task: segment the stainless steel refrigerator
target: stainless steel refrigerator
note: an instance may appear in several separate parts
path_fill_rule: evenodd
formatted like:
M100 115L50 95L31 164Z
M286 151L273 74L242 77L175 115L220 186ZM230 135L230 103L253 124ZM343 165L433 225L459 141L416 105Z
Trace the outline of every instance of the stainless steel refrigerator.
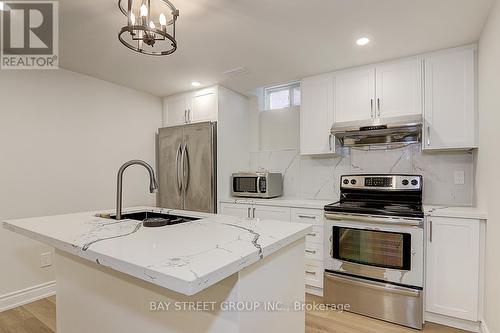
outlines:
M216 121L199 123L163 128L159 129L157 147L157 166L159 182L158 207L169 208L212 213L216 213L217 202L217 162Z

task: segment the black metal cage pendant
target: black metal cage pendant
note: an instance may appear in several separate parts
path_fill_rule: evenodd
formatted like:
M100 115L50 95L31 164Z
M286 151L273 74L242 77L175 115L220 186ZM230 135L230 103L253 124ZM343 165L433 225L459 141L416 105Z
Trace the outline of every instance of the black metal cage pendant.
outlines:
M179 15L179 12L172 3L167 0L119 0L118 5L120 10L127 18L127 25L121 28L118 37L121 43L130 49L140 53L151 55L160 56L172 54L177 49L176 32L176 21ZM126 7L122 6L124 2L128 3Z

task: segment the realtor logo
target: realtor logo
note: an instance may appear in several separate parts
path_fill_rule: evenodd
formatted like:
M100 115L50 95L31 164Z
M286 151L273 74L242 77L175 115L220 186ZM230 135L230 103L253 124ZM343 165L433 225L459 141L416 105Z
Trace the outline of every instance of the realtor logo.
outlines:
M58 3L55 1L0 1L1 27L0 69L58 69Z

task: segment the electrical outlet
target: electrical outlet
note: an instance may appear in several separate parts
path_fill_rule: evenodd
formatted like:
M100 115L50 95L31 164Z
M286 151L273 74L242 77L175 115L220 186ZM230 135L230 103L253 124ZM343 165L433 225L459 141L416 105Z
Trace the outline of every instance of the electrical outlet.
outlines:
M461 171L454 171L454 184L457 185L464 185L465 183L465 174L463 170L459 170Z
M41 268L46 267L48 267L52 265L52 253L50 252L46 252L48 253L42 253L40 256L40 266Z

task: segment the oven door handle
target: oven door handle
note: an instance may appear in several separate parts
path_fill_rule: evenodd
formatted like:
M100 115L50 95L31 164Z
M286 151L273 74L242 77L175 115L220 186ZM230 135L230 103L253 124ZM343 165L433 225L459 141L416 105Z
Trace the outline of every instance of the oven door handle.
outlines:
M352 277L347 277L336 275L329 273L325 272L325 280L336 281L354 286L367 288L377 290L408 296L415 297L420 297L421 291L381 282L371 281L368 283L361 279Z
M409 218L401 218L386 216L382 217L372 216L356 215L338 214L334 213L326 212L325 217L330 220L335 220L340 221L344 220L351 221L367 222L372 223L390 224L395 225L395 224L412 226L417 226L421 227L423 224L423 219L417 218L413 219Z

